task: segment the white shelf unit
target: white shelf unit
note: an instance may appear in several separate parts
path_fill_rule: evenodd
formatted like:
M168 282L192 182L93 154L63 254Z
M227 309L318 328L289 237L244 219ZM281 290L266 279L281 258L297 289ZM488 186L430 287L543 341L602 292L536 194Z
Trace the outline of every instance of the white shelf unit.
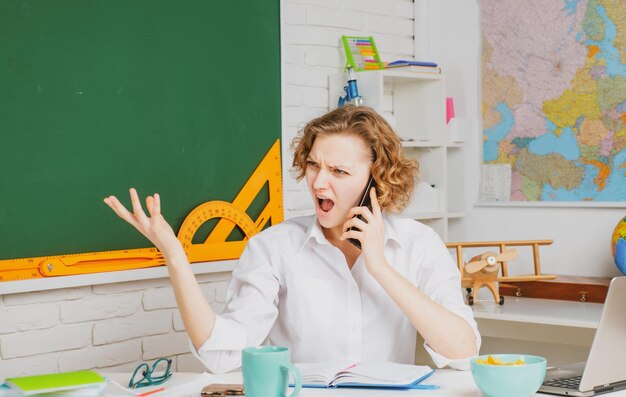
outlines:
M420 165L420 173L413 201L402 215L415 219L432 227L444 241L448 241L451 224L458 226L465 214L463 178L457 176L463 174L464 158L463 142L451 142L445 119L445 77L441 74L420 73L401 70L356 72L356 76L359 92L364 98L363 104L373 108L386 118L403 140L403 146L407 155L419 161ZM344 87L347 83L347 73L337 73L329 76L329 98L332 107L336 107L339 96L345 95Z

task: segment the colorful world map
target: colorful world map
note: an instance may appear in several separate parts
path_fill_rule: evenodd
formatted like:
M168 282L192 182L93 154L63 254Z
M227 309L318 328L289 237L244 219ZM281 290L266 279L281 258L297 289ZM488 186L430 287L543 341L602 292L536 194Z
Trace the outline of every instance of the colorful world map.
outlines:
M506 165L510 187L510 201L568 201L613 202L626 201L626 8L624 0L483 0L481 4L482 22L482 47L483 167Z

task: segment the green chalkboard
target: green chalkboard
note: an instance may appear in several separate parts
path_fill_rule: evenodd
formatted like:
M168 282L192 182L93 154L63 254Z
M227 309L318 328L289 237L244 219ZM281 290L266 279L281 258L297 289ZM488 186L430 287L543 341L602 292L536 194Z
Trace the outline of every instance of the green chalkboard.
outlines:
M164 214L176 231L187 214L198 205L209 200L232 201L274 141L281 136L279 1L138 0L2 0L0 8L0 259L148 247L150 243L117 217L101 200L112 193L128 204L128 187L136 187L141 195L161 193Z

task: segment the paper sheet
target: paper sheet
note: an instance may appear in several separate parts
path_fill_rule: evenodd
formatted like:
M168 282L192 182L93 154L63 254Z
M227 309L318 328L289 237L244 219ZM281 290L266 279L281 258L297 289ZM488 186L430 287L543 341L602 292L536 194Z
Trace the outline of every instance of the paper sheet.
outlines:
M484 202L505 201L509 201L511 193L511 176L512 172L510 164L482 164L481 186L479 200Z

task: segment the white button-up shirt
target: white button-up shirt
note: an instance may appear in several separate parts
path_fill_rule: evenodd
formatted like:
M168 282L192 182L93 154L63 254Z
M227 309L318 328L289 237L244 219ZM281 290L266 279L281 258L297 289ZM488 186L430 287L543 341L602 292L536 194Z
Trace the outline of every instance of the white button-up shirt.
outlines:
M222 314L217 316L212 334L197 351L192 347L192 351L211 372L220 373L238 368L241 364L241 351L244 347L268 344L288 347L291 351L291 358L294 363L317 362L337 360L381 360L412 364L415 358L416 331L408 319L368 271L361 255L350 270L342 252L327 241L314 215L287 220L252 237L233 272L227 291L227 303ZM475 332L477 347L480 348L480 337L471 310L463 301L459 272L447 249L439 237L431 228L410 219L384 216L385 239L384 250L388 263L433 300L466 320ZM469 360L450 360L424 345L437 367L449 366L459 369L469 369Z

